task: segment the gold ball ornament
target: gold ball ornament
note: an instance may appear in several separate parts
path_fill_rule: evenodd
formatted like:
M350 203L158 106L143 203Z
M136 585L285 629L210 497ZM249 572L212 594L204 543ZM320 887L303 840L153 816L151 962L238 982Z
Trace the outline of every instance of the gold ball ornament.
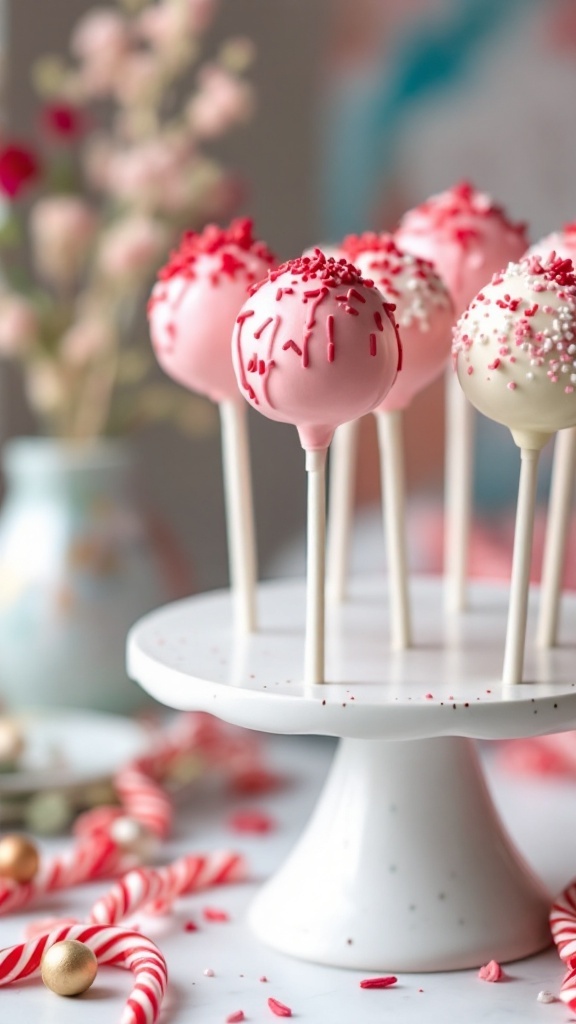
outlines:
M78 940L68 939L56 943L44 953L41 963L41 976L46 987L57 994L63 996L75 996L84 993L92 984L96 977L98 967L96 957L90 948Z
M25 883L30 881L34 878L38 871L40 860L38 851L34 843L22 835L10 834L0 839L0 877L10 879L19 883Z

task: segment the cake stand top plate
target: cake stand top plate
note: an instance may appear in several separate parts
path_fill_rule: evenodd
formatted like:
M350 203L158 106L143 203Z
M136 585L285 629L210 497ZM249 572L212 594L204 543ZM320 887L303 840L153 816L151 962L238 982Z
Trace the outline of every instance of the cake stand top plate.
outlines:
M453 735L482 739L522 738L576 727L576 661L574 647L564 646L548 651L536 651L531 643L537 591L531 591L524 684L503 687L501 674L508 601L507 585L476 583L470 587L469 611L459 616L445 615L441 579L426 576L412 581L414 648L404 652L389 651L387 595L381 579L365 578L354 581L346 603L326 610L326 684L306 687L302 681L305 603L305 586L300 580L263 583L258 590L260 630L242 638L233 633L231 592L219 591L182 600L151 613L134 626L128 637L128 670L131 677L160 702L177 709L207 711L231 723L271 733L314 734L358 738L410 739ZM563 609L568 635L576 637L576 595L565 595Z

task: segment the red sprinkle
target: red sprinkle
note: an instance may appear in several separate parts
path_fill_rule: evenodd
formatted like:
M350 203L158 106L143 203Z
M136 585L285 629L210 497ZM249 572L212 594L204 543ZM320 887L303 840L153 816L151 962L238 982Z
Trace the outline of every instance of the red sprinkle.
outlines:
M267 1000L269 1008L274 1015L281 1017L292 1017L292 1009L271 997Z
M194 932L198 931L198 927L194 921L189 920L184 923L184 931L189 932Z
M202 912L204 918L206 921L217 922L226 922L230 920L228 913L223 909L212 907L205 907Z
M382 977L370 978L361 981L359 986L363 989L382 989L390 987L397 983L397 978L394 976L386 976Z
M431 693L427 693L426 695L425 693L425 698L428 699L433 699L433 694Z
M226 1024L239 1024L246 1019L243 1011L239 1010L228 1015L226 1019Z
M261 811L248 809L235 813L229 820L229 826L234 832L244 833L263 834L275 830L276 824L273 818Z
M263 983L269 982L268 981L267 977L263 975L263 976L260 977L259 981Z

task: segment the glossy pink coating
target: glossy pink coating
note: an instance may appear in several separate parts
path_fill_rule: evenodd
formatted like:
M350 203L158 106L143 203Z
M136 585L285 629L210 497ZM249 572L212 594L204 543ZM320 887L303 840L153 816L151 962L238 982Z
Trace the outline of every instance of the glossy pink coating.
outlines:
M576 223L567 223L560 230L555 231L541 239L530 247L526 255L532 256L535 255L540 257L541 261L545 261L553 251L559 257L563 259L570 259L575 266L576 264Z
M151 339L156 356L163 370L177 382L218 402L239 396L230 355L230 341L236 317L252 285L265 276L275 260L264 244L253 239L251 220L234 220L227 230L210 225L200 233L189 232L184 235L177 251L173 253L167 265L160 271L148 305Z
M450 356L451 346L451 330L454 319L454 307L448 290L431 263L398 249L391 234L366 233L360 236L348 236L343 242L343 252L364 276L373 279L386 301L395 304L395 317L401 336L403 351L402 371L378 410L395 411L407 408L415 396L442 373Z
M524 225L511 223L502 208L495 204L488 195L477 190L467 182L462 182L432 197L402 216L394 238L400 248L432 262L451 293L457 315L461 314L481 288L490 281L493 274L505 268L509 262L516 262L525 254L528 244Z
M391 305L385 301L373 282L365 280L357 269L343 259L337 261L316 250L314 256L295 259L270 272L267 279L256 286L238 316L233 338L233 361L241 392L256 409L272 419L293 424L297 427L302 445L307 450L321 450L327 447L337 426L366 414L380 405L393 384L401 362L401 347Z

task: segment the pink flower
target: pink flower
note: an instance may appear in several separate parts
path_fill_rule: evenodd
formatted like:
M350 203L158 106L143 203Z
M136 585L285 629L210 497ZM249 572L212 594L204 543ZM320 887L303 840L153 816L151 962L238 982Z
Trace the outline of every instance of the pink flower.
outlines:
M171 190L180 178L185 169L190 156L188 144L186 140L173 136L169 138L158 136L111 156L107 170L106 179L107 190L117 198L149 211L165 208L165 202Z
M192 98L187 107L187 118L194 132L200 137L211 138L221 135L234 125L248 120L254 111L254 97L251 85L215 65L207 65L199 74L200 92Z
M77 277L82 268L93 240L97 224L96 214L81 197L62 195L44 197L33 206L30 216L30 227L34 262L39 273L48 281L58 286L67 285Z
M202 32L206 30L212 21L214 17L217 5L217 0L183 0L184 5L187 9L187 13L190 27L194 32Z
M37 338L39 325L36 311L33 305L23 297L15 293L7 293L0 296L0 356L10 358L21 356L26 354Z
M71 38L71 51L81 62L89 62L122 58L127 49L130 41L129 27L124 17L118 12L110 8L100 7L95 7L82 16L74 28Z
M161 3L143 10L138 19L137 28L140 36L156 49L161 52L170 51L175 47L179 47L182 39L190 34L190 18L186 2L175 2Z
M152 270L164 254L168 239L166 229L157 221L143 214L136 214L126 217L108 229L102 238L97 257L99 269L107 277L118 281L140 279Z
M109 324L103 320L93 317L79 320L71 326L61 339L61 352L66 362L73 366L81 366L104 355L112 348L114 341L114 333Z
M78 89L85 98L105 96L112 90L121 72L123 59L129 51L130 43L130 30L127 22L119 12L106 8L94 8L86 13L78 22L73 32L71 40L71 50L78 59L80 64L78 71Z

